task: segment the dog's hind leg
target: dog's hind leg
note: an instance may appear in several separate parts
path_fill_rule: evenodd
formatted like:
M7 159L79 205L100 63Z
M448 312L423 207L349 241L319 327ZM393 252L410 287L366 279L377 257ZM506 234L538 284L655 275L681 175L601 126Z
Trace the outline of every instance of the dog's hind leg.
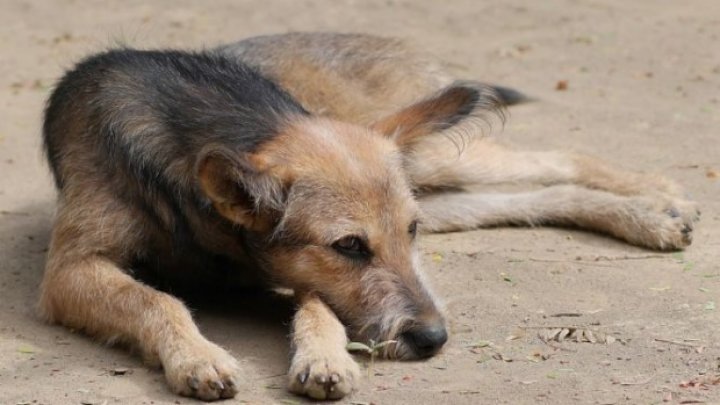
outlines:
M465 130L462 123L450 129L447 137L441 136L425 137L416 143L406 157L407 171L415 185L421 188L461 187L480 184L484 185L506 183L530 183L546 185L565 184L575 184L591 189L602 190L625 196L661 194L682 198L681 188L673 182L661 176L638 173L615 168L598 159L576 153L559 151L528 151L516 150L499 144L490 139L470 139L462 144L462 132L473 131L473 127ZM453 143L452 138L458 139Z
M510 194L492 193L439 193L421 196L419 200L422 212L421 230L428 232L446 232L505 225L532 225L550 224L577 227L608 234L636 245L662 250L682 249L692 242L692 221L685 220L678 212L673 201L644 196L621 196L608 192L571 185L549 187L535 191Z
M309 294L300 297L300 306L294 318L292 339L293 355L290 370L288 374L289 382L289 388L292 392L318 399L339 399L350 393L359 377L359 368L357 364L347 351L347 337L344 327L329 308L316 296Z
M61 206L52 237L47 266L42 285L39 309L46 319L87 333L106 342L118 342L132 345L139 348L148 363L161 364L172 390L180 394L208 400L233 397L237 392L238 367L234 358L221 348L205 339L194 323L189 311L178 299L149 287L134 279L124 271L123 251L130 250L143 228L136 226L138 216L127 211L111 198L100 205L96 197L86 198L85 204L75 204L76 209Z

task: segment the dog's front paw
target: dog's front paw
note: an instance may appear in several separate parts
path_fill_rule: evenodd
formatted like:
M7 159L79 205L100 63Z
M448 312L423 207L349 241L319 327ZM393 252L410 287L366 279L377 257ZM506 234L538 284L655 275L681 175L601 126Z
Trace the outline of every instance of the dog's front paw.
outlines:
M307 353L297 352L293 358L289 373L289 390L294 393L320 400L329 399L339 399L349 394L353 389L355 383L359 378L360 371L356 362L344 349L335 353Z
M207 341L179 345L178 349L174 351L163 362L166 378L172 390L181 395L198 398L204 400L214 400L222 398L232 398L238 393L239 368L235 358L218 346Z

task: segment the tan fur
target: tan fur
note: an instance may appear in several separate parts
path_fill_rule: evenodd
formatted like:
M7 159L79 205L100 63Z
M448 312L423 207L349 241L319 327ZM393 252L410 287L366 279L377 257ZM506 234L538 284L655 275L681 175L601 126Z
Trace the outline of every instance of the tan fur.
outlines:
M302 177L305 182L303 187L296 186L296 194L290 196L290 204L279 227L280 231L304 235L309 246L297 251L283 250L275 252L275 259L288 265L279 265L275 277L300 292L335 291L332 295L324 295L329 304L343 319L362 319L368 316L388 317L381 322L388 328L381 335L390 339L397 324L404 320L392 318L400 305L384 298L394 290L394 285L405 285L418 295L417 302L424 302L425 288L417 282L414 263L410 261L410 240L407 234L407 227L419 214L418 208L404 179L401 157L395 144L366 129L330 121L309 121L299 123L269 143L259 152L268 171L285 181ZM347 269L347 263L322 247L347 234L365 234L374 253L378 272ZM435 314L436 310L428 301L428 307L419 309L421 313ZM365 301L378 305L382 310L371 310L364 306ZM299 168L289 174L288 167ZM354 330L355 334L362 334L363 330Z
M314 113L338 119L345 122L367 125L397 110L421 99L453 82L452 78L436 58L417 52L402 40L355 34L321 33L292 33L279 36L275 35L251 38L241 42L239 47L233 45L223 48L224 52L234 55L245 62L259 67L262 73L278 82Z
M689 245L697 207L683 198L679 187L667 179L617 169L596 159L563 151L535 152L512 150L483 137L483 114L494 102L480 91L480 84L450 86L454 81L441 64L395 40L352 34L291 34L250 39L219 50L254 65L298 99L314 116L289 118L280 131L254 151L229 151L218 145L206 145L193 162L186 158L169 164L158 176L197 188L207 200L207 208L139 192L131 174L119 170L106 178L85 169L107 163L93 161L82 112L69 102L60 115L80 116L58 132L59 142L67 144L59 170L62 180L58 211L38 307L45 318L85 332L106 342L119 342L138 347L148 363L162 366L171 389L178 393L207 400L234 397L241 374L232 355L203 337L182 302L135 279L130 272L135 259L163 258L168 269L158 269L160 278L189 268L205 279L203 258L224 255L239 273L259 275L248 255L256 255L265 265L263 277L275 286L294 289L298 302L292 333L293 354L288 379L290 391L318 399L338 399L351 392L359 376L357 365L344 349L350 334L354 340L399 340L385 349L386 357L411 358L416 355L404 335L418 326L444 327L443 315L420 275L413 229L418 218L423 231L443 232L509 224L560 224L603 232L638 245L658 249L678 249ZM505 183L526 183L542 188L522 193L498 194L461 191L465 187ZM334 248L347 237L363 240L373 257L353 259ZM195 251L177 252L172 232L179 221L177 205L185 209L181 216ZM246 249L239 231L263 235L263 253ZM147 123L141 116L128 133L141 133ZM155 156L164 157L167 146L151 143ZM474 96L485 97L489 104L475 103ZM127 77L119 77L115 84L122 87ZM123 185L123 200L115 191ZM143 211L143 203L154 209Z
M350 393L360 374L358 365L346 350L347 339L344 327L329 308L315 295L310 294L299 298L300 306L294 317L292 341L293 349L293 355L288 377L288 383L290 391L316 399L338 399Z
M277 232L299 235L301 249L280 248L270 253L274 283L294 289L299 296L322 294L326 305L316 298L302 301L295 323L293 376L309 367L312 372L325 363L332 383L291 383L292 391L315 397L339 398L352 390L358 367L344 350L345 334L336 317L326 309L328 304L341 319L352 320L350 331L362 341L394 339L410 321L445 322L418 276L412 239L407 228L420 214L403 170L403 159L397 144L388 137L366 128L322 118L297 120L248 158L252 169L211 145L202 152L197 165L197 180L217 212L231 222L254 232L266 232L272 223ZM68 176L62 194L40 300L40 310L48 320L76 328L105 341L124 343L137 347L149 363L162 365L171 388L177 393L209 400L234 396L240 373L231 355L204 339L181 301L140 283L127 274L133 255L160 255L172 249L172 242L144 218L146 214L125 204L91 176ZM372 268L353 268L327 246L346 234L364 234L374 254ZM244 249L218 231L219 222L203 222L190 210L187 218L196 231L195 237L209 250L242 257ZM241 182L254 183L254 198L264 198L260 211L237 186ZM293 183L293 192L281 208L277 203L277 188ZM400 344L387 349L390 357L410 356L409 350ZM170 210L165 213L164 200L155 201L165 222L173 222ZM417 321L405 313L410 301L416 305ZM410 296L400 300L398 288L406 289ZM318 351L328 343L333 350ZM310 330L321 334L317 337L310 336Z
M136 221L140 216L100 190L87 188L68 189L61 204L52 237L46 270L41 289L39 309L44 318L85 332L109 343L124 343L138 348L149 365L163 365L168 382L176 392L209 400L235 396L238 375L237 364L232 356L203 337L195 325L189 312L178 299L147 286L135 280L121 268L128 266L126 251L137 249L149 231Z
M604 208L611 212L627 212L628 206L634 206L633 214L623 215L629 220L617 222L615 216L600 217L594 221L555 220L570 217L576 212L562 205L552 205L554 187L535 195L547 209L513 211L513 204L501 211L485 212L479 205L462 207L452 204L459 211L435 210L432 218L424 218L434 226L423 226L425 230L466 230L489 225L558 223L569 224L608 233L637 245L666 250L681 249L689 245L694 222L698 220L699 212L694 202L688 201L676 183L659 175L638 173L613 167L596 158L566 151L535 152L510 149L483 135L484 126L476 120L468 120L443 131L437 136L418 137L404 157L405 170L415 187L422 190L437 190L509 183L548 186L564 184L605 191L621 196L638 196L653 203L639 205L623 198L607 200L604 193L574 193L574 200L581 205ZM301 99L314 99L308 106L311 110L343 121L373 125L380 130L401 126L414 127L412 121L422 116L419 110L405 109L401 114L393 115L400 105L408 105L441 90L454 80L441 62L401 41L359 34L298 33L279 36L259 37L226 47L223 51L254 64L264 73L277 78L291 94ZM296 74L290 67L299 62L305 67ZM469 214L477 220L458 221L458 217ZM647 232L636 232L639 225L647 227ZM330 74L334 80L323 81Z
M668 210L680 206L687 213L690 208L670 199L665 200L649 196L622 196L609 192L589 189L574 185L557 185L534 191L510 194L494 193L449 193L441 196L433 195L419 198L424 214L422 226L423 231L434 232L463 231L472 226L487 227L507 225L536 225L551 224L573 226L605 233L635 244L666 250L688 245L692 240L691 233L686 229L688 218L668 216Z
M450 121L463 106L472 105L472 98L477 96L473 89L460 87L451 87L443 90L439 94L411 105L386 117L380 119L371 124L371 128L381 133L388 134L402 147L407 148L415 142L430 134L437 133L448 127L452 127L456 123Z

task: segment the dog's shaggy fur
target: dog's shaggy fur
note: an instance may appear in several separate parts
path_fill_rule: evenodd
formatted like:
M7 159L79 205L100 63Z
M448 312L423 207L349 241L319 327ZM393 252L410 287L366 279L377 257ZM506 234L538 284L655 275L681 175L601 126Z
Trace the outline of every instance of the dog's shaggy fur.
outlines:
M148 363L161 365L174 392L209 400L234 396L238 389L238 365L231 355L202 336L184 305L177 299L132 277L139 270L160 279L193 272L214 282L225 272L244 273L264 285L292 288L299 306L293 324L289 389L314 398L340 398L351 391L359 369L345 349L348 334L357 340L397 341L384 349L388 357L410 359L434 355L447 340L443 315L421 277L414 239L418 228L432 233L506 224L554 224L584 227L654 249L679 249L689 244L696 211L674 183L659 177L620 171L592 158L565 152L522 152L508 149L480 136L488 121L506 105L523 100L517 91L453 79L439 63L394 40L369 36L315 33L257 37L207 52L114 50L88 58L63 77L47 104L44 132L46 150L59 190L59 204L39 306L46 318L111 342L124 342L138 347ZM487 194L464 191L462 187L505 182L537 183L547 187L525 193Z

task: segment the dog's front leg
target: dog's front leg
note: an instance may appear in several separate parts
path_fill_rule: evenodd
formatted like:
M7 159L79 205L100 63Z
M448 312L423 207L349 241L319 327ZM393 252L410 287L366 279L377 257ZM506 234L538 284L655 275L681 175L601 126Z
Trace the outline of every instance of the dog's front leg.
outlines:
M359 367L350 354L346 351L347 339L345 329L330 308L315 295L301 295L299 308L294 318L292 340L293 352L289 374L289 391L316 399L339 399L350 393L359 377Z
M174 391L180 394L208 400L234 397L238 389L239 370L235 359L223 349L204 338L194 323L188 310L178 299L149 287L133 279L111 261L103 257L93 256L68 260L63 256L72 256L72 252L51 247L50 259L43 283L40 309L47 319L87 332L96 337L110 342L119 341L137 345L148 362L162 366L169 384Z

